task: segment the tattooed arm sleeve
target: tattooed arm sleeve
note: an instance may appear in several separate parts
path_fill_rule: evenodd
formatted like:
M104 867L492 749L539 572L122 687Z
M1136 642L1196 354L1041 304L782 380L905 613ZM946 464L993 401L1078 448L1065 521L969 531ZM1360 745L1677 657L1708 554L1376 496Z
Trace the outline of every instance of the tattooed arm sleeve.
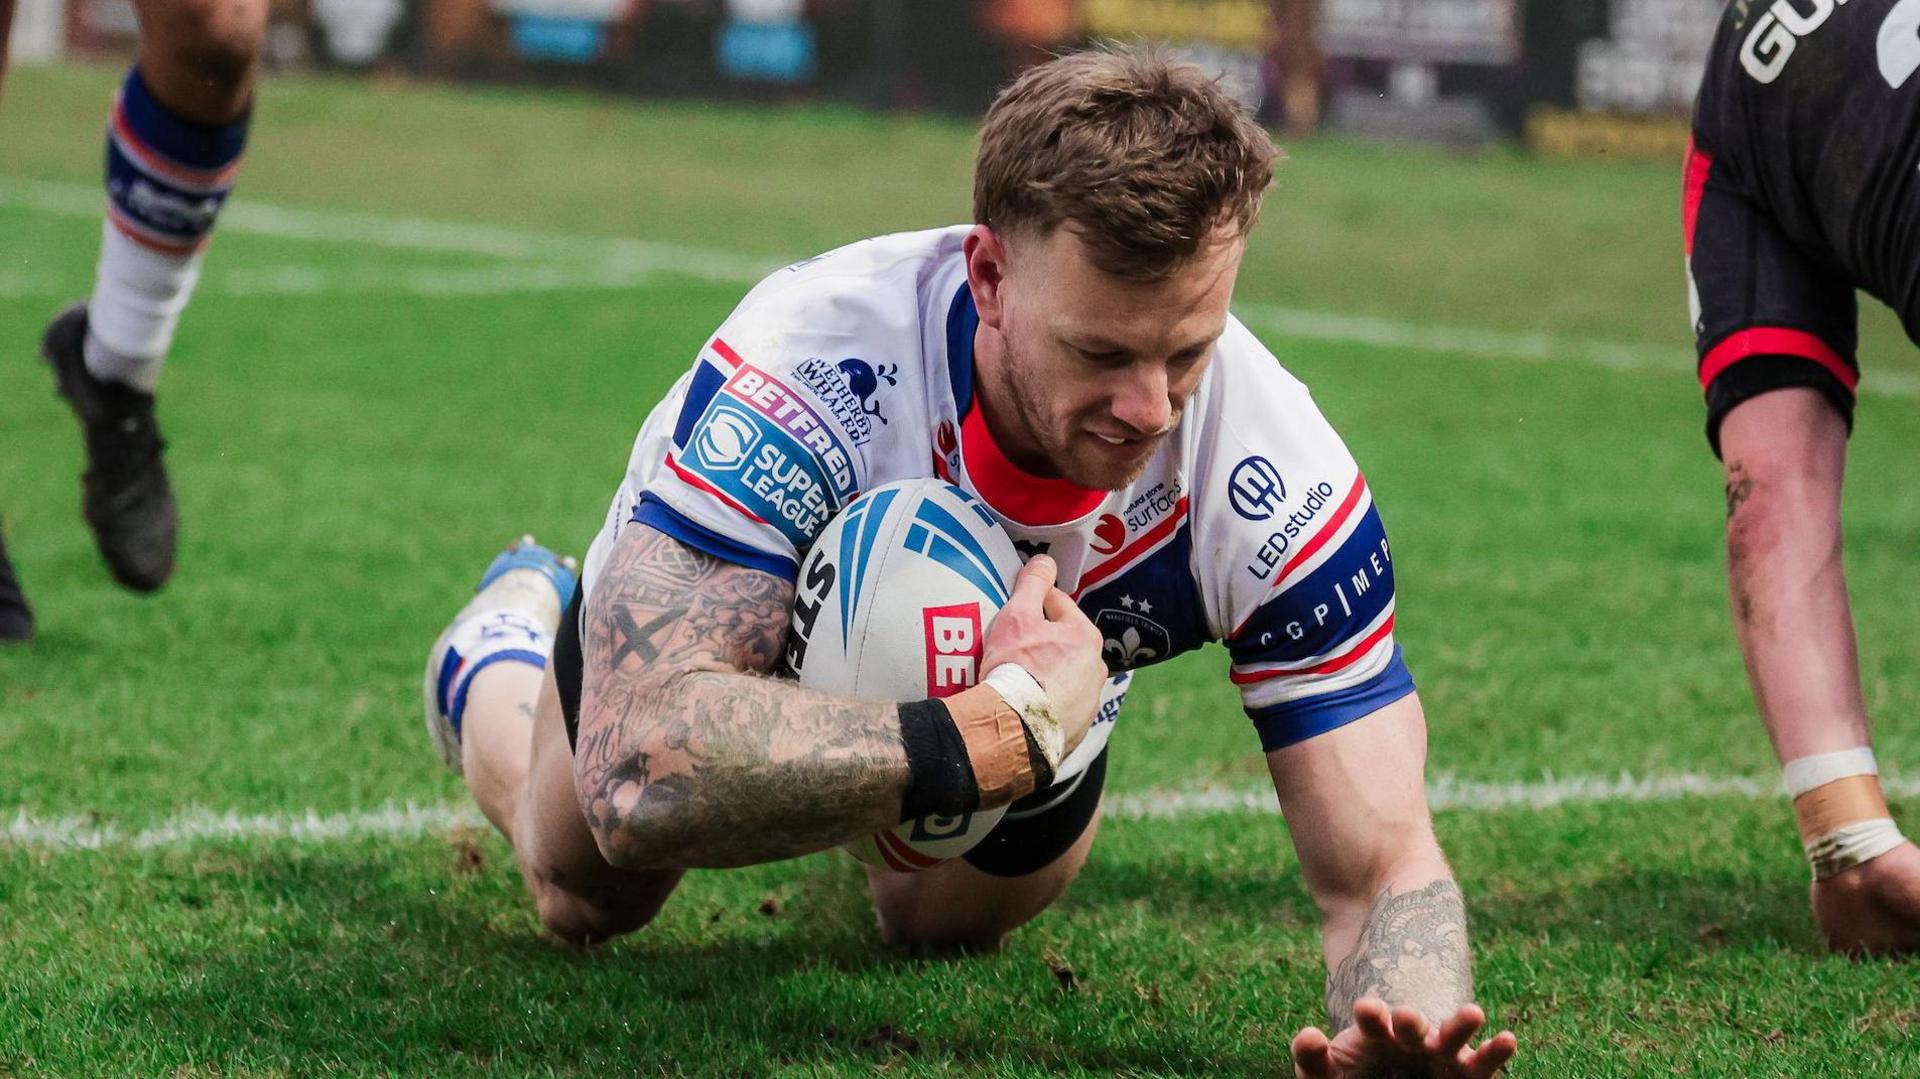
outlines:
M1370 995L1396 1006L1412 1006L1437 1023L1474 998L1464 904L1432 831L1424 790L1425 724L1417 696L1410 694L1345 727L1268 754L1270 768L1307 885L1321 913L1323 951L1328 971L1326 1003L1334 1031L1351 1025L1354 1001Z
M758 863L809 853L897 822L908 775L895 704L834 698L765 675L774 669L787 629L793 586L779 577L712 558L640 523L623 529L587 603L583 628L584 675L574 775L584 815L604 855L615 865L634 867L720 867Z

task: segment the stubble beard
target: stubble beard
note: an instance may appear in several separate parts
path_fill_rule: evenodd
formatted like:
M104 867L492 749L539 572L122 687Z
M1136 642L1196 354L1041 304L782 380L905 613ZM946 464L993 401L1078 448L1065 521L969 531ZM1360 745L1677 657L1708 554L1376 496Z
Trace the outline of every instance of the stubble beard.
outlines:
M1036 444L1045 470L1037 473L1044 476L1057 476L1084 488L1109 491L1124 489L1139 479L1155 455L1151 451L1141 454L1137 461L1123 471L1077 458L1072 449L1080 431L1071 419L1064 424L1047 419L1045 411L1017 378L1007 378L1002 388L1015 418Z

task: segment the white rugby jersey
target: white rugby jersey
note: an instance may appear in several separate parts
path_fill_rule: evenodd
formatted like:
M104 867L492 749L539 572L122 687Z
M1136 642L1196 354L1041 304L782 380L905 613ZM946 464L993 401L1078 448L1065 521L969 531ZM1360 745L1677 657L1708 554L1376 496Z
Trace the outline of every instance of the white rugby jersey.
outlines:
M863 241L778 271L748 293L642 427L605 527L589 552L584 579L591 590L618 530L639 521L712 556L793 579L801 557L830 518L860 492L891 481L938 476L974 494L991 509L1024 556L1045 552L1058 561L1059 580L1105 637L1104 659L1115 673L1150 665L1213 641L1225 642L1245 709L1269 751L1349 723L1414 691L1394 636L1394 577L1390 548L1364 476L1305 388L1236 320L1231 319L1179 424L1128 489L1102 492L1024 473L994 443L974 398L973 343L977 320L961 253L967 225ZM1111 698L1078 757L1104 746L1119 703Z

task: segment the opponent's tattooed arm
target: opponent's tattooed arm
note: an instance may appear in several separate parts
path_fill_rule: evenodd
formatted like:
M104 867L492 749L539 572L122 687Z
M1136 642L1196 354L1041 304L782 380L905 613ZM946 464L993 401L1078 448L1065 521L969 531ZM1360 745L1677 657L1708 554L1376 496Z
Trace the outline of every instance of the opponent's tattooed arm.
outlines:
M624 528L587 604L583 640L584 676L574 774L583 812L604 854L617 865L637 867L722 867L762 862L808 853L896 823L908 776L895 705L835 698L764 676L774 670L787 630L793 587L779 577L712 558L642 524Z
M1363 997L1378 997L1391 1006L1412 1006L1437 1023L1473 1000L1471 960L1463 898L1454 880L1440 879L1413 890L1396 893L1390 887L1381 891L1369 909L1356 946L1327 978L1326 1006L1334 1030L1351 1025L1354 1003Z

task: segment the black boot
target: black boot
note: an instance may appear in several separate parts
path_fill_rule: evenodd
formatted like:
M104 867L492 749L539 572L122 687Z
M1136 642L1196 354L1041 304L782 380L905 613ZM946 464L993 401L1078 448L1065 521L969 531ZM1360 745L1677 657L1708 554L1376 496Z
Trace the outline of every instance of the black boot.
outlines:
M160 588L172 571L176 540L176 508L162 461L164 446L155 421L153 396L116 382L99 380L85 367L84 350L87 328L87 307L80 302L59 313L45 330L41 352L55 373L59 392L69 401L83 428L89 463L83 478L83 514L114 577L126 587L146 593Z
M34 630L34 619L5 550L4 535L0 535L0 644L30 640Z

